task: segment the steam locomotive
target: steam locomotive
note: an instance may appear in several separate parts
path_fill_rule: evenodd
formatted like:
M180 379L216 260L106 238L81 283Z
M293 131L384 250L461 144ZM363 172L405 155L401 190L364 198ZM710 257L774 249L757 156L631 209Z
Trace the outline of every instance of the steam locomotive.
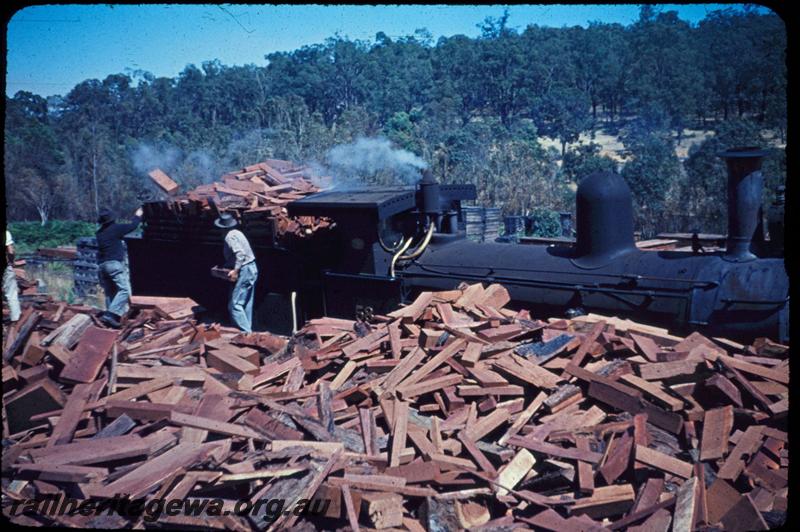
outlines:
M785 343L789 336L789 281L782 257L767 257L753 237L759 224L763 184L761 165L766 152L755 148L736 148L723 153L728 169L728 238L724 252L641 251L634 244L631 192L618 174L606 172L592 174L580 181L576 198L576 243L570 247L477 243L466 239L461 202L477 198L474 185L439 184L427 170L415 186L324 191L287 204L289 215L328 217L335 221L335 229L285 248L251 239L262 276L257 285L255 324L273 330L287 329L286 310L291 308L301 320L323 315L352 318L362 311L385 313L424 290L451 290L463 282L502 283L509 291L512 307L529 308L534 316L547 317L587 312L631 318L682 334L692 330L743 341L765 336ZM212 311L224 313L227 285L209 278L209 269L221 260L221 241L178 246L174 243L128 237L133 292L152 294L190 296Z

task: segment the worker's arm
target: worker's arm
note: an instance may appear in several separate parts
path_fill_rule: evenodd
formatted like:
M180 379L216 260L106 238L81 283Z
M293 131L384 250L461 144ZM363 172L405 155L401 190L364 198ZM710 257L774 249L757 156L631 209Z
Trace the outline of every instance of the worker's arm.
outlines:
M13 266L15 259L15 249L13 245L14 244L7 244L6 247L6 257L9 265Z
M124 224L116 224L113 229L115 233L114 234L120 238L133 231L138 228L142 218L143 211L142 211L141 207L135 211L132 223Z

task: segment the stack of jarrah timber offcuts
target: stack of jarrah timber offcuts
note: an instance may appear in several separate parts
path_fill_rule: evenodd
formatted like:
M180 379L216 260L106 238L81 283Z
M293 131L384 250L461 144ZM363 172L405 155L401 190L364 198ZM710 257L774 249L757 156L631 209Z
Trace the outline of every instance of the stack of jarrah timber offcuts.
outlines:
M308 167L298 166L289 161L271 159L224 175L219 182L199 186L183 195L178 194L179 186L158 168L149 173L154 183L169 196L167 200L146 202L144 206L145 223L144 236L161 239L202 240L219 241L219 230L212 225L220 211L233 212L241 222L243 231L250 237L266 244L289 238L307 238L317 231L331 227L330 219L306 216L288 217L285 204L321 190L311 181L313 175Z
M451 291L420 294L413 303L368 323L332 318L312 319L290 340L263 333L247 337L218 327L142 314L110 339L79 340L73 356L85 342L91 353L116 345L118 362L101 367L93 378L82 368L82 381L64 375L51 351L53 331L39 341L42 357L13 353L17 380L38 379L49 402L22 427L16 420L5 445L3 494L10 501L28 500L45 493L108 499L121 492L136 498L221 500L229 515L163 515L153 522L131 516L15 516L16 523L82 526L182 526L240 530L297 527L426 530L690 530L715 527L740 531L772 528L785 519L788 496L788 347L761 338L747 346L694 333L684 338L627 320L592 315L571 319L540 319L506 307L510 299L504 287L475 284ZM258 511L238 516L233 508L281 498L285 509L310 498L319 515ZM27 381L3 398L9 418L31 393ZM40 305L40 335L59 322L50 303Z

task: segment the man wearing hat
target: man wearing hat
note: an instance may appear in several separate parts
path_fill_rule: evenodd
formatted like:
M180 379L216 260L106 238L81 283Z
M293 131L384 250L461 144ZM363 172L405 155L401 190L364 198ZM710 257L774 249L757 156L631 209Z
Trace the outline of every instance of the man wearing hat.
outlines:
M254 289L258 273L253 252L247 239L243 233L236 228L238 223L235 217L229 213L221 213L218 219L213 224L227 231L224 238L224 247L225 267L230 269L229 278L236 283L232 291L228 308L233 321L239 329L247 333L252 332L252 316L254 296Z
M140 225L142 214L142 209L138 208L134 215L133 222L126 224L115 223L114 213L106 209L100 212L98 220L100 227L96 233L98 251L99 279L105 293L106 311L98 318L109 327L117 328L121 326L120 319L128 313L131 291L129 274L126 262L126 253L122 239L127 234L135 230Z

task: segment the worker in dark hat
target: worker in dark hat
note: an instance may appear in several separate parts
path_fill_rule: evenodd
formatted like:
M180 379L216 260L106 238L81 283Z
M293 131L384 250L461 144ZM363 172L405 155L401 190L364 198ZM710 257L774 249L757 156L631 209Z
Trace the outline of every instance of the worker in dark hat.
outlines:
M109 210L105 209L100 212L98 222L100 226L96 233L96 237L98 248L98 275L105 294L106 311L98 318L104 323L113 328L121 328L121 320L128 312L131 293L130 279L127 264L126 250L122 238L137 228L141 222L142 208L136 210L132 223L116 223L113 213Z
M237 327L244 332L248 333L252 332L252 318L254 295L254 289L258 274L255 258L250 245L244 234L236 228L238 223L235 217L229 213L221 213L218 219L213 224L225 230L224 247L225 267L230 269L229 277L235 284L231 293L229 304L229 310L231 318Z

